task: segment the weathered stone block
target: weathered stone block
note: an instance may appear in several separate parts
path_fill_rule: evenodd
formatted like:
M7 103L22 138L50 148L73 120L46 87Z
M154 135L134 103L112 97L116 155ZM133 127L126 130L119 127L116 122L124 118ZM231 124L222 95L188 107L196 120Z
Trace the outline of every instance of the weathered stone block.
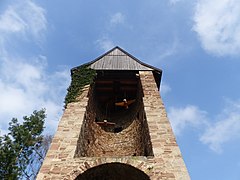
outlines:
M89 86L85 87L77 102L68 104L60 121L58 128L44 162L38 175L37 179L75 179L78 175L88 171L95 167L99 167L107 163L121 163L124 168L127 164L146 174L151 179L190 180L189 176L171 128L165 109L158 91L152 71L139 71L139 95L137 101L136 106L128 110L128 114L121 115L116 119L123 122L121 131L116 133L104 127L99 126L96 122L96 117L104 119L96 105L96 101L93 96L94 92L94 88Z

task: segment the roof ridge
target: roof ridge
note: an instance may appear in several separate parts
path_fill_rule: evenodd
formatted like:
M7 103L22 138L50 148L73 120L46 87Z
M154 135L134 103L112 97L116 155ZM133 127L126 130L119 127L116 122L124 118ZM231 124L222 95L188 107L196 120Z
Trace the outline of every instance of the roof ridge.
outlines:
M145 63L141 61L137 58L132 55L120 47L119 46L115 46L115 47L111 49L95 59L89 62L73 68L70 70L72 71L77 68L81 66L85 66L83 65L87 66L92 64L103 58L105 56L128 56L132 59L138 63L142 65L158 72L160 73L163 71L160 69ZM115 50L117 49L119 50L125 55L111 55L111 53Z

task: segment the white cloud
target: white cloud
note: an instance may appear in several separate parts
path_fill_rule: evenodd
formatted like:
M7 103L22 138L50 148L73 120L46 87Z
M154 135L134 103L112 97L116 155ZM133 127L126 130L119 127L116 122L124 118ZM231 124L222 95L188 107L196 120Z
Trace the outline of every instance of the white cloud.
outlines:
M105 51L107 51L113 48L114 46L113 40L112 42L109 38L106 37L104 37L96 41L97 46L101 49Z
M160 94L163 95L164 95L171 91L171 87L167 84L164 82L162 82L160 86Z
M99 48L103 50L103 51L107 51L111 49L115 46L113 41L109 38L109 32L113 30L117 25L121 25L125 24L125 16L120 12L118 12L110 16L110 21L108 21L106 26L104 27L105 31L104 35L101 36L95 43L98 47Z
M50 74L46 72L46 67L45 62L41 63L40 62L33 64L27 63L20 59L8 59L1 63L0 76L0 119L0 126L2 130L6 130L8 123L12 117L16 117L20 119L24 115L30 114L34 110L38 110L45 107L48 115L46 123L46 126L48 129L55 130L57 123L63 108L63 97L66 93L66 89L69 83L69 79L70 75L66 70L64 70Z
M47 57L40 55L31 55L31 58L27 58L20 54L13 48L9 48L9 44L19 43L23 49L28 47L24 47L24 40L28 40L28 42L32 44L36 43L38 45L44 39L47 28L47 21L45 15L46 13L44 9L30 0L14 0L0 15L0 100L0 128L1 134L6 132L8 124L12 117L16 117L20 120L25 115L30 115L35 110L39 110L42 108L46 108L47 117L45 125L48 131L52 133L55 129L63 108L63 99L70 80L70 76L68 70L65 69L50 73L47 70ZM37 45L36 48L40 48Z
M194 18L194 25L193 30L197 32L202 45L204 49L210 53L220 56L229 55L240 55L240 20L239 22L240 16L240 5L239 0L210 0L212 1L206 0L198 0L196 7Z
M122 13L118 12L119 13L115 13L115 14L111 16L110 24L113 25L119 24L123 24L125 20L125 17Z
M199 130L200 135L199 140L204 144L208 145L210 149L217 153L221 153L223 150L223 146L227 143L235 141L240 139L240 101L234 101L226 100L226 108L224 108L220 114L214 115L215 122L211 122L207 112L202 110L195 106L191 105L181 108L170 107L168 113L174 132L178 137L185 130L192 128Z
M206 130L200 139L204 144L208 144L211 149L216 152L221 153L222 151L222 146L226 143L240 138L240 102L234 102L228 101L227 106L220 115L217 116L217 121L209 127Z
M0 31L8 33L7 32L11 33L14 32L19 32L24 31L24 30L26 27L26 25L24 21L19 15L20 14L16 13L13 7L9 7L3 14L0 18Z
M177 53L180 48L180 46L179 42L177 38L175 38L173 42L164 49L162 51L158 57L159 60L161 60L173 55Z
M174 5L180 1L182 0L169 0L169 3L172 5Z
M25 38L27 37L32 39L33 38L38 41L41 41L45 32L47 28L47 21L45 15L46 13L44 9L36 4L29 0L16 0L13 4L9 5L6 9L1 15L0 13L0 37L2 43L4 43L9 37L10 39L9 35L14 35L18 37Z
M169 113L168 115L171 122L172 127L176 135L180 135L185 128L190 127L198 128L202 126L207 124L207 112L201 110L197 107L192 105L188 105L187 107L181 108L170 107L169 109Z

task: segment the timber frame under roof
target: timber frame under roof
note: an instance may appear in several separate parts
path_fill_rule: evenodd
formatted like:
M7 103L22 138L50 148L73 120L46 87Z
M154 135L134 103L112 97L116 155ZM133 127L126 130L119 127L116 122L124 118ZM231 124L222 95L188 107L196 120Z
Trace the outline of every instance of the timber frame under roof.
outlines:
M152 71L154 75L158 88L160 87L160 83L162 74L162 70L158 68L152 66L141 61L121 48L117 46L116 46L102 55L92 61L89 62L73 68L71 69L71 73L73 73L75 69L76 69L82 66L88 66L88 67L97 71L120 71L118 72L125 71Z

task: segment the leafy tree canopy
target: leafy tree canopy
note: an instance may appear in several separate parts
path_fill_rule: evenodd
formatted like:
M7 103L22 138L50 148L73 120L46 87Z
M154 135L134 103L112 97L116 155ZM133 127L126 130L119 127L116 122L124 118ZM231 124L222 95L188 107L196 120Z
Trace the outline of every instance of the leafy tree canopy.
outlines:
M25 116L23 118L23 122L21 123L14 117L9 124L9 133L0 137L0 179L17 179L25 177L27 179L33 179L36 174L31 171L29 166L34 162L36 157L35 155L38 154L39 158L43 158L39 152L42 147L41 147L44 142L42 133L44 129L44 123L46 116L45 109L38 111L34 111L29 117Z

